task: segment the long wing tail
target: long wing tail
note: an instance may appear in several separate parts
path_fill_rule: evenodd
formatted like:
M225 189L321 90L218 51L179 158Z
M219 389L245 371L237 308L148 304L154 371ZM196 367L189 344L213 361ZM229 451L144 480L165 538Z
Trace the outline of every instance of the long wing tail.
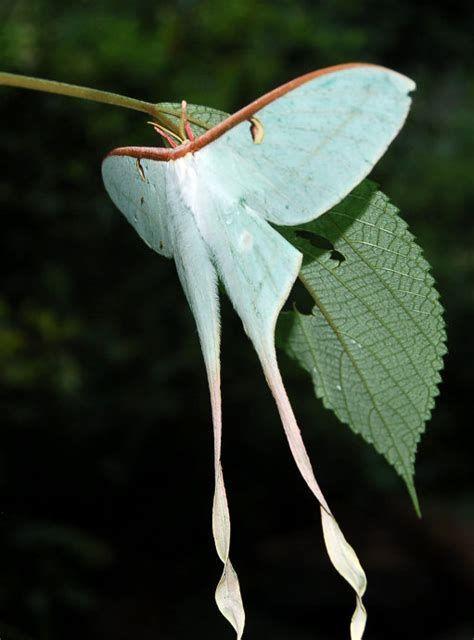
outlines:
M362 599L366 586L365 574L353 549L347 542L330 510L317 482L280 374L275 353L274 340L275 324L280 311L298 274L302 255L244 203L238 211L229 217L230 204L222 206L222 195L212 202L212 220L207 223L206 216L202 217L200 230L213 253L219 274L253 344L261 361L265 375L276 402L293 457L303 477L320 504L324 538L329 557L336 570L344 577L355 590L357 602L351 625L351 640L361 640L365 628L366 614Z
M183 207L180 215L171 221L176 267L185 293L195 318L207 372L211 400L214 441L215 490L212 515L212 527L217 552L224 565L223 573L215 593L216 602L222 614L233 626L237 634L237 640L241 638L245 622L245 614L237 575L229 558L230 542L230 518L221 463L221 439L222 429L220 373L220 341L219 308L216 273L208 254L208 249L199 233L194 219L189 210Z
M356 592L356 607L351 622L351 640L362 640L367 616L362 600L367 584L366 577L355 552L346 540L335 519L317 482L298 426L284 386L278 366L274 347L269 345L267 340L262 340L258 348L260 360L269 386L275 399L292 455L300 472L308 486L319 502L323 532L326 548L331 561L336 570L343 576Z
M214 435L215 477L215 491L213 504L212 521L213 533L217 552L224 565L222 576L217 586L215 596L217 605L224 616L232 625L236 631L238 640L242 637L245 623L245 616L238 578L229 557L230 545L230 518L221 462L221 398L219 381L213 380L209 379L213 417Z

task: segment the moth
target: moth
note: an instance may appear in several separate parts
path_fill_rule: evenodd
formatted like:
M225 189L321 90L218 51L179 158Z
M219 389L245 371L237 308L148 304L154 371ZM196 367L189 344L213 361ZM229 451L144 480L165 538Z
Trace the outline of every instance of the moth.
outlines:
M169 146L116 148L107 155L102 166L103 181L112 200L144 240L156 253L175 260L177 272L195 319L208 378L214 436L215 484L212 524L217 552L224 566L216 591L217 605L241 639L246 619L237 575L230 559L230 519L221 461L220 331L218 285L220 279L259 357L268 385L275 399L289 446L300 473L319 503L325 545L332 564L356 592L356 606L350 625L351 640L362 639L367 617L362 600L367 580L358 558L344 536L318 484L280 374L274 344L276 319L297 277L303 256L271 225L295 225L315 219L343 199L371 170L402 127L410 106L410 93L416 87L412 80L394 71L370 64L345 64L309 73L271 91L197 137L183 107L179 135L154 124Z

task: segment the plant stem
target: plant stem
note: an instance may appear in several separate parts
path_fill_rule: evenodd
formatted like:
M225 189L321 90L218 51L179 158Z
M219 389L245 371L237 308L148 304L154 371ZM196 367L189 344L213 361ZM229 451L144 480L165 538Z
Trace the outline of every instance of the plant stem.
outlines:
M0 72L0 85L29 89L99 102L143 112L149 114L161 124L176 132L176 126L158 109L156 104L151 103L110 92L49 80L8 73Z

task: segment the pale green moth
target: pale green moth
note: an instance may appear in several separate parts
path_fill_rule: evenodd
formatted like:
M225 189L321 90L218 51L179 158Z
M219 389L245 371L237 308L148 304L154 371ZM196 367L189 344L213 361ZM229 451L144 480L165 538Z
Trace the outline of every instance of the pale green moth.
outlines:
M102 169L105 186L112 199L147 244L162 256L174 258L180 279L196 321L207 372L211 398L215 453L215 491L213 507L213 531L217 552L225 567L216 591L217 606L242 638L245 616L237 575L229 559L230 521L221 463L220 325L217 280L221 280L255 348L274 397L292 453L301 474L319 502L325 545L334 567L355 589L357 602L350 626L351 640L362 639L367 615L362 601L367 579L355 553L344 537L318 485L279 372L274 345L276 319L300 270L302 255L269 224L294 225L315 219L343 199L371 170L400 129L408 113L413 81L391 70L367 64L347 64L310 73L272 91L196 138L183 110L179 135L155 124L156 129L173 147L131 147L116 149L105 158Z
M0 84L63 94L144 111L159 121L151 123L171 147L130 147L113 150L104 160L102 169L105 186L113 201L150 247L165 257L174 258L181 282L195 318L208 376L214 432L215 466L215 491L213 507L213 532L218 554L225 567L216 590L217 605L236 631L238 640L242 636L245 618L238 578L229 558L230 521L221 463L220 325L217 282L220 278L256 350L277 405L290 448L300 472L319 503L326 549L334 566L356 591L356 607L350 626L351 640L362 639L367 617L362 599L366 586L366 576L352 547L347 543L317 483L278 368L274 344L275 323L301 267L302 254L268 224L295 225L313 220L342 200L370 171L403 125L410 106L409 93L416 87L410 79L384 67L364 64L345 64L310 73L275 89L228 118L223 115L221 122L196 138L188 120L184 100L178 128L168 117L165 107L85 87L0 72Z

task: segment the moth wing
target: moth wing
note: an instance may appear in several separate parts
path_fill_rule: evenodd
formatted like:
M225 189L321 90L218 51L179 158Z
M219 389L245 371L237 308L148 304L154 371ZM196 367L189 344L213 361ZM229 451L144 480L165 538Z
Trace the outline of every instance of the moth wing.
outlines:
M109 155L104 160L102 166L102 175L106 189L114 203L127 219L147 245L161 255L171 259L173 254L167 212L168 208L166 194L166 163L145 159L138 159L127 156Z
M369 173L403 125L411 103L408 93L416 88L414 82L401 74L382 67L360 65L322 73L298 85L272 101L255 113L263 128L264 135L262 143L256 144L251 135L249 122L245 121L235 126L196 153L201 164L206 166L214 181L228 185L228 192L273 223L287 225L302 223L314 219L339 202Z
M354 551L345 538L334 517L317 482L279 371L274 344L274 334L277 317L298 274L302 255L263 219L243 202L232 202L220 186L213 183L199 165L196 158L202 189L195 194L195 201L199 231L208 245L219 275L236 310L258 354L268 383L276 402L293 457L305 481L319 502L325 542L329 557L337 571L346 579L356 592L356 605L351 624L351 640L361 640L365 626L366 614L362 599L366 586L365 574Z
M198 205L200 231L213 256L219 276L225 286L227 292L242 321L246 331L260 356L262 335L272 346L276 321L280 310L287 298L300 269L302 257L301 253L290 244L259 215L245 204L230 200L222 185L207 183L205 176L201 174L199 159L196 158L199 173L202 177L202 191L196 195L203 199Z

